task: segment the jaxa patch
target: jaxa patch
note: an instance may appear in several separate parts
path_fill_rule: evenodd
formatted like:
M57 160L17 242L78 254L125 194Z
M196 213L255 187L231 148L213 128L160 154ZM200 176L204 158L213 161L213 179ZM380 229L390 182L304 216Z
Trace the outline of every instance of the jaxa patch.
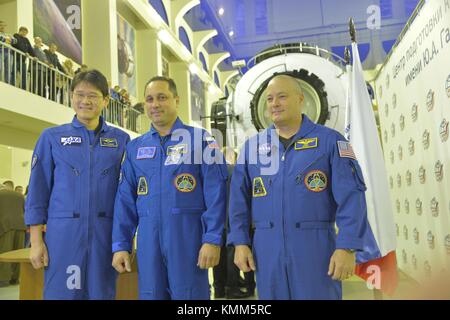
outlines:
M100 146L105 147L114 148L118 148L118 143L116 138L100 138Z
M261 177L257 177L253 179L253 197L262 197L267 195L267 193L266 189L264 185L263 179Z
M37 155L34 155L32 159L31 169L33 169L37 163L38 159Z
M327 177L325 173L319 170L313 170L308 173L305 177L304 182L308 190L315 192L320 192L326 189L327 185Z
M147 181L145 177L139 177L139 179L137 191L137 195L147 195L148 193L148 186Z
M318 147L318 139L316 136L315 138L311 138L303 139L296 141L294 146L294 150L303 150L307 149L316 148Z
M339 155L342 159L342 157L350 158L356 160L356 156L355 155L352 147L350 143L346 141L337 141L338 151L339 149Z
M178 191L185 193L194 191L194 190L196 186L196 180L193 175L186 173L184 173L177 176L174 181L175 186Z
M138 149L138 150L136 158L137 160L146 159L151 159L155 157L156 151L156 147L142 147Z
M77 137L72 136L68 137L61 137L61 143L63 146L75 144L76 145L78 145L82 143L82 137Z
M167 149L167 156L177 155L178 154L186 154L187 152L187 144L179 144L177 145L169 146Z

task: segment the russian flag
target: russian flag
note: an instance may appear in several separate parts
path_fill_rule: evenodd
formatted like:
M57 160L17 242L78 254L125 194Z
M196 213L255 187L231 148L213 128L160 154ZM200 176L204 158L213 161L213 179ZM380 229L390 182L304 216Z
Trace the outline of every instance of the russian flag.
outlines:
M351 144L362 170L367 188L366 197L369 227L365 237L364 251L356 253L356 267L355 274L367 281L369 287L378 289L389 295L394 294L398 282L396 256L396 234L392 207L385 164L371 100L369 96L359 55L357 43L352 42L353 63L352 70L348 67L350 73L346 115L345 133Z

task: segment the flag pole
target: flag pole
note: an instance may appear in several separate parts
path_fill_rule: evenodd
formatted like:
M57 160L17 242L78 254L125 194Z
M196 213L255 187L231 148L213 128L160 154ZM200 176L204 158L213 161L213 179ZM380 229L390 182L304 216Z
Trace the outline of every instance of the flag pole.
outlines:
M356 32L354 20L351 16L349 19L349 30L350 36L352 43L356 43ZM373 288L372 293L373 291L373 296L374 300L383 300L383 293L379 290L375 288ZM350 62L350 52L348 48L346 46L344 58L347 64L351 63Z

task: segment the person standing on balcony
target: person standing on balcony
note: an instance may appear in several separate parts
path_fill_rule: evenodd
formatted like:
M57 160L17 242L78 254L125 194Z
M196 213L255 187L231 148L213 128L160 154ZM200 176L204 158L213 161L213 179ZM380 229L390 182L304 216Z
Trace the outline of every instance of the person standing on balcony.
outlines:
M47 129L41 135L34 150L28 195L26 199L25 223L30 226L30 238L31 242L30 259L34 269L45 268L44 299L114 299L117 274L111 265L112 258L111 241L114 198L118 185L121 160L124 155L126 145L130 139L128 135L121 130L108 126L100 115L109 102L107 79L97 70L78 73L73 80L71 88L73 107L76 114L71 123ZM46 225L45 240L42 236L42 225Z
M32 92L41 96L45 98L45 88L47 81L48 70L46 67L49 63L46 55L42 49L41 49L43 45L41 37L34 37L34 49L33 47L34 54L34 58L31 63L32 81Z
M15 48L24 54L22 55L16 52L16 56L13 60L12 76L15 84L15 79L18 72L21 77L21 88L26 90L27 80L27 74L26 61L27 57L31 58L35 56L33 48L30 42L27 37L28 33L28 29L23 26L19 28L19 32L13 35L17 41L13 46Z
M11 63L12 59L10 55L10 50L9 46L13 45L18 41L14 37L5 32L7 25L5 22L0 20L0 81L4 81L4 82L13 84L11 77Z
M56 44L52 43L49 47L49 49L44 50L48 60L51 68L49 74L48 78L49 92L50 92L49 96L51 100L56 101L57 95L59 91L59 86L58 88L56 84L57 74L57 70L65 74L64 68L62 66L56 53L58 48ZM59 73L58 76L59 78Z

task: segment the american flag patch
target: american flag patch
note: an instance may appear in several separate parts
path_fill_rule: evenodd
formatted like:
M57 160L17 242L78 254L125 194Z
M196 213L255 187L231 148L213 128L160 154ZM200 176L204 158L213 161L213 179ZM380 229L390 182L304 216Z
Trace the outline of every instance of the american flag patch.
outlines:
M355 155L352 147L350 143L346 141L337 141L338 148L340 157L345 157L350 158L356 160L356 156Z

